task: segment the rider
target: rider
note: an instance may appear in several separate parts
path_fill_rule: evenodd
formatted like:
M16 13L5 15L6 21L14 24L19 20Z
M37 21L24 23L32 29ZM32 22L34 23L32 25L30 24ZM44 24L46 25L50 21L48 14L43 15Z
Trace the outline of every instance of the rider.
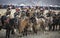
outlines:
M14 17L15 19L18 14L19 16L20 10L19 8L16 8L16 12L14 13Z
M40 18L44 18L43 12L44 14L44 10L45 9L41 8L39 9L38 9L37 13L37 17Z
M18 25L19 21L18 21L20 17L21 12L20 14L20 8L16 8L16 12L14 14L14 20L15 18L14 23L15 21L16 25ZM14 27L17 28L17 26Z
M9 6L7 9L6 15L10 15L11 13L11 8Z
M46 17L51 17L52 15L52 11L50 9L49 11L46 15L48 16Z

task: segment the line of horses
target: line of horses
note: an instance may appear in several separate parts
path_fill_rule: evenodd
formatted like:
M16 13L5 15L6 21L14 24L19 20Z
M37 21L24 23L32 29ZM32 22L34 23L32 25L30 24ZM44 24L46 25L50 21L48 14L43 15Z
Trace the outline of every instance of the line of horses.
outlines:
M23 18L18 18L18 25L16 24L16 22L14 22L14 18L7 18L7 20L3 20L6 19L6 18L4 18L4 16L2 16L1 21L2 21L2 29L4 26L7 27L7 29L9 28L10 29L12 30L12 33L13 33L14 29L18 29L18 32L20 34L22 33L23 35L25 34L26 36L28 31L33 31L34 33L37 33L40 30L41 32L42 30L51 30L53 26L53 31L55 29L55 24L57 29L57 25L59 25L60 24L60 22L59 23L60 19L57 18L56 16L54 18L51 16L51 17L46 17L45 15L43 18L38 18L34 16L33 17L28 17L27 15L26 17ZM8 25L8 22L10 26L6 26L6 23ZM53 20L56 20L53 22ZM4 18L4 19L3 18ZM57 21L57 22L56 21ZM6 29L6 28L5 29Z

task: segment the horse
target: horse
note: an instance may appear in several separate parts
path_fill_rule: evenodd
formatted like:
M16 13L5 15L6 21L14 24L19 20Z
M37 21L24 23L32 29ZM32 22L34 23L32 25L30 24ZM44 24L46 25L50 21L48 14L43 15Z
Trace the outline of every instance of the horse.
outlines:
M37 31L42 30L46 29L45 28L44 24L45 26L45 19L43 18L38 18L40 19L36 18L36 20L37 24L36 24L35 28Z
M18 30L20 35L21 33L24 34L25 32L26 31L27 33L26 29L27 31L28 22L29 22L28 18L23 18L25 19L20 19L19 21Z
M32 27L32 31L37 34L37 31L42 30L44 29L45 19L43 18L38 18L34 16L33 15L30 19L31 27Z
M46 26L45 27L49 29L47 30L51 30L52 29L53 19L52 17L45 17L45 22Z
M10 34L10 31L12 35L14 32L14 27L13 29L14 25L14 19L10 19L10 18L4 15L1 17L2 28L0 29L5 29L6 31L6 38L8 37L9 38Z

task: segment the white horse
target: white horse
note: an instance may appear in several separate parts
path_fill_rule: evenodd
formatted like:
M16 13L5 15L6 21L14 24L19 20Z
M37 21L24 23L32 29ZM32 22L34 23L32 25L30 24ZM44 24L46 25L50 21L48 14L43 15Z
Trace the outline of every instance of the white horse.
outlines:
M43 18L38 18L40 19L36 18L37 25L35 27L36 30L43 30L44 29L45 19Z

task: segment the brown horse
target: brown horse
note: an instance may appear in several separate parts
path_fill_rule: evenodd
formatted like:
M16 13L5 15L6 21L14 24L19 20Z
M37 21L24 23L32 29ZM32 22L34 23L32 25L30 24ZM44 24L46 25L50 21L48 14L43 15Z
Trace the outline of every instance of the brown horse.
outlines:
M24 18L26 19L21 19L19 25L19 30L18 28L19 32L20 33L24 32L24 30L27 26L29 21L28 18Z

